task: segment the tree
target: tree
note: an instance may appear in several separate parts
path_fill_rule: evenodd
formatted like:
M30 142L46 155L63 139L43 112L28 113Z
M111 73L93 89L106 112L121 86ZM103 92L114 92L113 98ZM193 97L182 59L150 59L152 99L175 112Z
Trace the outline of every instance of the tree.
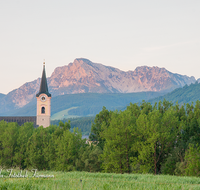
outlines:
M105 143L103 151L103 153L101 156L102 162L103 160L102 167L105 172L127 173L130 173L131 171L130 165L131 167L130 157L134 156L135 152L131 149L132 145L135 140L135 124L136 118L132 113L130 110L126 110L123 112L119 111L121 112L116 111L112 113L109 126L103 125L102 128L103 129L100 135L104 140L105 138Z
M103 151L102 150L100 147L92 144L91 145L85 144L85 146L82 146L79 151L79 156L77 160L76 161L76 169L79 171L97 172L100 172L101 170L102 161L99 159L99 155L101 155Z
M46 154L46 160L48 160L48 164L50 169L52 170L56 169L56 145L55 143L57 139L63 135L64 129L63 127L58 126L54 125L50 125L49 129L50 133L50 137L48 145L46 146L44 150Z
M1 131L5 131L1 134L0 138L1 137L0 141L1 141L0 159L1 166L10 167L14 166L13 165L14 155L15 152L14 151L16 147L16 141L18 133L18 124L13 122L6 124L4 123L2 121L3 125L4 127L5 125L5 129Z
M133 146L133 150L138 151L138 157L133 157L133 167L135 168L139 166L139 172L143 173L154 172L155 175L159 169L160 170L161 163L165 156L170 150L176 142L176 140L179 128L179 124L178 119L175 115L174 109L172 107L168 109L163 113L164 114L160 113L160 108L159 110L155 109L147 115L142 111L136 122L137 126L137 137L136 142Z
M29 139L27 146L26 152L26 156L25 163L27 166L28 167L32 167L38 169L38 170L49 169L48 157L45 152L47 146L48 146L51 136L48 130L50 129L48 127L44 128L41 126L38 128L37 128Z
M63 130L68 130L66 129L70 130L71 126L70 125L70 119L69 121L64 123L61 121L59 123L59 127L65 129Z
M162 174L166 174L175 175L178 171L178 173L182 172L179 170L181 170L182 164L178 164L184 162L185 151L187 148L187 143L185 130L187 127L187 117L185 107L185 105L179 106L178 101L174 107L175 111L175 117L177 117L180 124L180 127L177 135L176 142L174 146L168 154L166 154L166 159L162 161L161 170Z
M26 150L28 141L31 136L32 136L34 129L33 123L23 123L25 124L19 127L18 128L18 135L16 140L16 142L17 140L15 149L14 164L15 166L19 166L21 170L22 169L25 169L26 166L24 160L25 162L26 154Z
M85 142L84 138L83 140L82 137L81 133L77 128L75 129L74 130L72 134L69 130L65 130L63 133L63 135L58 137L55 142L56 146L55 150L56 154L56 170L65 171L71 171L76 169L76 165L75 164L78 157L78 153L80 149L81 146L84 146Z
M196 145L190 144L188 150L186 151L185 158L186 165L185 168L185 174L189 176L198 176L199 178L200 174L200 147L197 143Z
M110 122L110 118L112 114L112 112L107 110L105 107L103 107L101 112L98 114L96 116L93 124L92 124L90 136L89 137L90 141L94 141L94 143L98 144L96 145L102 148L103 149L105 141L105 139L99 135L101 134L103 130L102 125L104 125L104 129L109 127Z

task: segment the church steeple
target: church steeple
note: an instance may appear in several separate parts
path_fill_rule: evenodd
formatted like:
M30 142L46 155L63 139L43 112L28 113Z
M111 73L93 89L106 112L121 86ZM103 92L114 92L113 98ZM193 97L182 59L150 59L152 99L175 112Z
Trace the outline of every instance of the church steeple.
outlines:
M43 64L43 70L41 82L39 92L40 93L36 94L37 102L37 119L36 124L39 126L43 126L45 128L50 126L51 108L51 95L48 90L47 80L46 78L45 65L45 61Z
M43 70L41 82L40 87L39 93L36 94L36 97L39 97L41 93L42 94L45 94L49 97L51 97L51 95L48 91L48 87L47 82L45 68L45 62L43 62Z

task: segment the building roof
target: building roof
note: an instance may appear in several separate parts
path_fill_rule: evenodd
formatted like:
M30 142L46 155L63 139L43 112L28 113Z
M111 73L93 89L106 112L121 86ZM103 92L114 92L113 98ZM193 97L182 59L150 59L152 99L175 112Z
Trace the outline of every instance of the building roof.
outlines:
M39 97L40 94L45 94L49 97L51 97L51 95L48 91L48 87L47 82L45 68L45 61L43 64L43 70L41 82L40 87L39 93L36 94L36 97Z

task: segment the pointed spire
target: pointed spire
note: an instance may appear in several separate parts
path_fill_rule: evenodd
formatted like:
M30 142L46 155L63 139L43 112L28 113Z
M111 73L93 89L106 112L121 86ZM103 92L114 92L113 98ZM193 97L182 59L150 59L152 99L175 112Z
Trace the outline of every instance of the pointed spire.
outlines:
M45 68L45 60L43 63L43 70L41 82L40 86L40 90L38 94L36 94L36 97L39 97L40 94L45 94L49 97L51 97L51 95L48 91L48 87L47 82Z

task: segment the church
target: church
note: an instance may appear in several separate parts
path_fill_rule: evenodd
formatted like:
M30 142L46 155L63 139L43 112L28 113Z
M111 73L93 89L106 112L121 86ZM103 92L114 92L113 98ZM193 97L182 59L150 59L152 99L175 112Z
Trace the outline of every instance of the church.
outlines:
M43 70L41 82L40 87L39 93L36 94L37 102L37 115L36 123L38 126L42 126L41 125L45 128L49 126L50 126L51 107L51 95L48 91L48 87L47 82L45 68L45 61L43 64Z
M50 126L51 108L51 95L48 90L48 86L46 77L45 66L45 62L43 62L43 69L40 87L39 91L36 95L37 101L37 111L36 116L23 116L19 117L11 116L0 117L0 121L3 120L7 122L17 122L20 126L27 122L33 122L34 126L35 127L42 126L45 128L49 126Z

